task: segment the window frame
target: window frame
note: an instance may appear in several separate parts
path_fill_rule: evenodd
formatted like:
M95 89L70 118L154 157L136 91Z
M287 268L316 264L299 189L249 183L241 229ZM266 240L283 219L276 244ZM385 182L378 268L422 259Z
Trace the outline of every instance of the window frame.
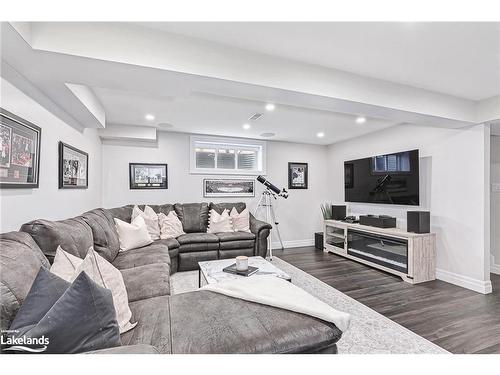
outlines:
M227 137L201 136L190 136L190 174L217 175L245 175L249 176L266 175L266 151L267 145L266 141ZM255 147L259 148L257 159L257 170L237 169L238 164L238 160L235 160L236 169L229 169L217 168L217 163L215 168L196 168L196 153L195 149L199 147L199 143L206 143L208 147L219 144L222 148L229 148L233 147L238 150L238 146L244 148Z

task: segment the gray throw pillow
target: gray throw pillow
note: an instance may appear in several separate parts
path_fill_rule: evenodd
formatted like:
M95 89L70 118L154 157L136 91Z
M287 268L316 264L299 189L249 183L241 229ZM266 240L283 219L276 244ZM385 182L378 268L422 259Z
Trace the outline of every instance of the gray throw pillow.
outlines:
M119 330L111 292L93 282L84 271L70 284L59 278L50 274L46 269L41 268L21 308L9 329L10 335L16 338L39 338L44 337L49 340L43 353L78 353L112 347L121 346Z

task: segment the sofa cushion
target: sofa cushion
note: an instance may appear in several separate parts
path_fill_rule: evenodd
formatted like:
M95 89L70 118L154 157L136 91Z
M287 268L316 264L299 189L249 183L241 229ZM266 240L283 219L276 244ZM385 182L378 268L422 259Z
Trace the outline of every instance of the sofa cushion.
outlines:
M243 232L239 231L239 232L217 233L216 235L219 239L220 242L238 241L247 240L255 240L255 234L246 232Z
M245 256L250 257L255 255L254 252L254 248L252 245L251 247L247 247L235 248L236 247L225 249L220 249L219 252L219 259L226 259L235 258L238 256ZM225 243L228 244L230 243Z
M33 238L47 258L52 263L54 257L58 246L61 246L64 250L73 255L83 259L86 255L88 250L93 244L93 236L91 227L85 221L82 216L58 221L52 221L40 219L22 225L21 231L29 233Z
M197 291L170 296L170 302L172 353L199 353L307 353L333 345L338 341L342 333L335 325L309 316L282 309L246 301L207 291Z
M173 250L174 249L179 248L180 245L176 238L169 238L167 239L161 239L154 242L154 244L162 244L167 246L169 250Z
M241 232L234 232L230 233L218 233L217 235L220 241L219 248L221 251L228 250L254 248L255 242L255 236L253 233ZM238 254L241 255L247 255L245 254Z
M218 243L219 239L217 235L216 234L208 233L187 233L187 234L177 237L177 240L181 246L187 244L213 243Z
M215 260L219 258L218 254L218 250L209 250L205 251L200 251L183 253L179 253L178 260L178 271L186 271L197 270L199 269L198 262L203 261Z
M8 233L0 234L0 294L1 298L0 319L0 330L4 330L8 329L27 295L31 286L37 275L41 267L49 268L50 264L38 246L29 234L22 232L10 232Z
M170 282L169 284L170 272L169 265L165 263L157 263L126 269L119 270L122 274L127 291L129 302L170 294Z
M158 214L163 213L163 214L167 215L172 211L174 210L174 205L172 204L164 204L160 205L148 205ZM139 208L144 209L143 205L140 205Z
M132 312L132 319L138 322L137 326L132 330L123 334L121 337L122 345L130 345L145 344L154 346L160 353L171 353L170 326L169 301L169 297L165 296L161 296L137 301L130 303L130 307Z
M120 252L112 263L117 268L121 270L152 264L161 263L170 264L171 260L169 254L169 248L160 240L144 247L138 248L123 252Z
M177 240L180 243L179 252L180 253L198 252L212 250L219 250L219 241L218 237L214 234L208 233L189 233L178 237Z
M97 208L80 215L92 229L94 250L100 255L108 261L112 262L118 254L120 247L119 240L112 215L109 211L101 208ZM67 251L64 245L63 248Z
M175 203L174 208L176 213L183 225L183 230L187 233L202 232L206 232L208 224L208 215L209 209L207 203L189 203L183 204Z
M124 206L112 208L107 210L111 216L111 217L120 219L121 220L129 223L131 222L131 218L132 212L134 205L126 205Z

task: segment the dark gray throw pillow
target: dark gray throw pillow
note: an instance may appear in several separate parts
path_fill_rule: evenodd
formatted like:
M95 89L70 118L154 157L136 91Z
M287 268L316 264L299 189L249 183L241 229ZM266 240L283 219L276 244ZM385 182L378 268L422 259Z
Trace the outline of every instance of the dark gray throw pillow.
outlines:
M64 280L43 267L41 267L28 293L27 297L15 317L9 329L13 330L37 324L69 287L71 283Z
M19 311L9 330L15 330L11 335L17 338L24 336L28 338L39 338L43 336L48 339L47 348L43 353L78 353L112 347L121 346L119 330L111 292L93 282L84 271L76 278L72 284L63 285L60 278L56 277L46 270L41 268L23 305Z

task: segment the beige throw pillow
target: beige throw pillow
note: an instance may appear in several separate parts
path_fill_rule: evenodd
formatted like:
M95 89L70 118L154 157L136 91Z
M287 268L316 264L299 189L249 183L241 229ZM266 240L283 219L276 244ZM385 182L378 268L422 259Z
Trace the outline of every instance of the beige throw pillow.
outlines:
M217 233L230 232L234 232L231 218L230 218L228 210L226 209L221 213L223 214L218 214L213 208L210 212L209 225L206 233Z
M160 239L176 238L181 235L185 234L182 224L177 215L174 211L170 211L168 215L166 215L163 213L158 214L159 223L160 229Z
M133 209L131 218L133 222L136 217L141 216L144 220L146 224L148 232L150 236L153 241L160 239L160 231L158 217L156 213L151 207L146 205L143 212L136 204Z
M235 232L238 231L246 232L250 233L250 216L248 208L245 208L239 215L235 207L233 207L230 213L230 216L232 220L233 228Z
M130 223L128 223L116 218L114 218L119 239L120 247L120 251L125 251L141 247L148 245L153 242L148 232L146 224L142 216L138 216Z
M132 313L128 304L128 296L121 272L105 259L95 252L93 248L90 248L85 258L76 270L69 281L73 282L81 272L86 272L91 279L99 285L111 291L116 314L116 318L120 330L120 334L126 332L135 327L137 323L129 323L132 317Z
M49 271L67 281L70 281L76 270L80 266L83 261L84 260L71 254L70 254L62 249L61 246L58 246L54 260L52 265Z

